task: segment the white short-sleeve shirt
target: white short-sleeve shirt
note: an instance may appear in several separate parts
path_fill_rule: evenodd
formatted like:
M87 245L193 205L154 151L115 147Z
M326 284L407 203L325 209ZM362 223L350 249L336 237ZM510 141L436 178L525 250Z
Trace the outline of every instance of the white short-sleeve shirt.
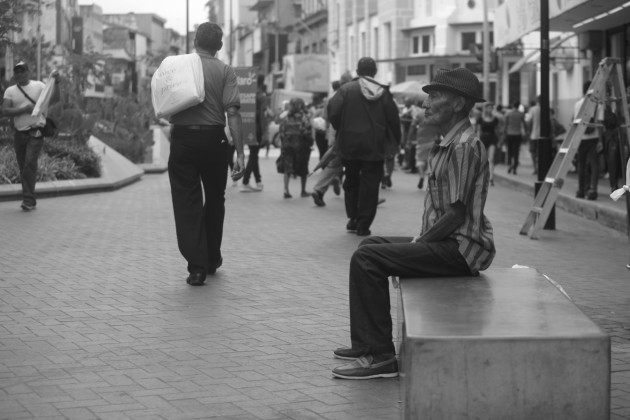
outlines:
M35 127L43 127L46 122L45 116L41 115L34 117L29 113L26 113L13 117L13 122L17 131L25 131ZM16 107L24 106L26 104L32 104L20 90L16 85L12 85L5 90L4 95L4 101L10 101L9 106ZM21 86L23 90L27 93L29 97L36 101L39 97L44 89L45 85L43 82L30 80L26 86Z

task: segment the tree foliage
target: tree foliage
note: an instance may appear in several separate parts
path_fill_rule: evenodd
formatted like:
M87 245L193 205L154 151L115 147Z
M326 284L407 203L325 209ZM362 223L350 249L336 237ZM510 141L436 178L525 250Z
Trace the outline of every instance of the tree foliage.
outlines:
M28 14L36 13L37 8L34 4L28 3L23 0L0 0L0 47L10 45L12 41L9 35L13 32L21 32L22 28L20 19L25 13Z

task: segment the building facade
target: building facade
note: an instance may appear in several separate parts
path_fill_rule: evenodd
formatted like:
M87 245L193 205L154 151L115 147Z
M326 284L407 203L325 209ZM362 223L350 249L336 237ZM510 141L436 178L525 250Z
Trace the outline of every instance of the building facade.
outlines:
M359 57L372 56L378 63L377 79L386 83L395 84L411 80L428 83L438 68L467 67L483 79L482 63L475 53L483 42L484 1L456 0L389 0L385 1L367 0L330 0L329 10L331 78L338 79L344 72L353 74ZM496 7L496 0L488 0L489 41L493 42L492 27L493 11ZM497 77L494 73L489 76L491 99L496 95Z

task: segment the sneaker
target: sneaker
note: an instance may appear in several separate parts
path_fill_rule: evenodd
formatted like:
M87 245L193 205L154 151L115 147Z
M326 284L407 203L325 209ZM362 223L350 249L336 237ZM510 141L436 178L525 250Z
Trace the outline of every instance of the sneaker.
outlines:
M358 380L380 378L393 378L398 376L398 368L397 361L395 356L389 356L384 360L379 362L380 357L375 358L373 355L366 355L354 360L352 363L335 368L332 372L334 377L343 379Z
M34 204L27 203L23 202L20 207L24 211L31 211L36 209L36 205Z
M339 178L334 178L334 180L332 182L333 191L335 195L339 196L341 192L341 182Z
M257 182L256 184L256 188L260 191L262 191L264 187L265 186L261 183L263 182Z
M326 205L323 199L323 195L318 191L314 191L311 195L314 201L317 206L322 207Z
M260 192L261 190L249 184L243 184L241 187L240 191L243 192Z
M346 360L355 360L362 356L366 356L366 351L361 349L343 348L339 348L333 351L334 357L339 359Z
M356 220L352 219L350 219L347 224L346 226L346 230L353 233L357 231L357 224Z

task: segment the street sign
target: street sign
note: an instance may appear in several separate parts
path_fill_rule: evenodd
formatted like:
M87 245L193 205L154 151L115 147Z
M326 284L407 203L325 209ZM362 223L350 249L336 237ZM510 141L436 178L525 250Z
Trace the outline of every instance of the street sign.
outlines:
M240 112L242 119L242 131L244 144L249 145L257 145L256 130L256 104L257 82L257 71L255 67L236 67L235 70L239 91L239 97L241 105Z

